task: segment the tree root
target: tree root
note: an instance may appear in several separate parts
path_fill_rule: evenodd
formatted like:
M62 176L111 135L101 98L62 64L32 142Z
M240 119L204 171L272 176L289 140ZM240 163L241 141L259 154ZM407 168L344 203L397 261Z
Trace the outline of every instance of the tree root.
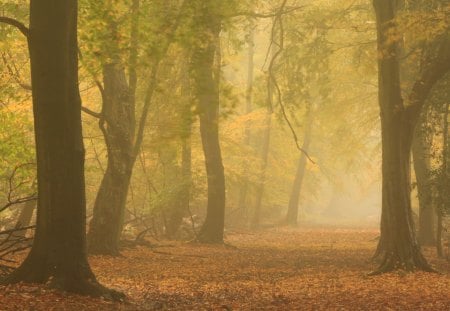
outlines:
M113 301L125 301L126 297L124 293L108 288L102 285L95 279L90 279L80 278L76 280L65 278L51 277L47 283L48 287L58 290L97 298L102 298Z
M15 270L1 281L2 284L13 284L21 282L28 283L44 284L50 288L56 289L62 291L93 297L102 297L109 300L118 301L125 301L126 297L123 293L108 288L100 284L96 279L87 262L81 263L72 269L62 266L59 269L48 263L47 259L36 256L30 254L31 256L27 257L20 267Z
M391 253L384 252L382 262L376 270L369 273L368 276L374 276L400 269L409 272L413 272L418 270L426 272L435 273L440 273L432 267L420 253L416 253L408 259L401 259L398 255Z

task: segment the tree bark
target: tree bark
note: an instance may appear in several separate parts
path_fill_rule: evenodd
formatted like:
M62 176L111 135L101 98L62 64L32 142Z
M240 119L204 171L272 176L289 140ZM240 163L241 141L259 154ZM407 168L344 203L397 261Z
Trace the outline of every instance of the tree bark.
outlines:
M302 153L299 158L298 165L289 201L288 209L285 220L285 223L292 226L296 226L298 221L299 199L302 186L306 170L307 159L306 155ZM308 108L306 119L306 124L303 144L302 146L302 150L308 151L311 142L312 136L313 111L310 111L311 108Z
M81 101L78 87L77 0L58 1L42 0L32 0L30 4L30 22L29 45L31 68L33 105L37 162L38 200L36 233L31 251L21 266L10 275L6 281L11 283L22 282L47 283L56 288L77 293L98 296L112 296L113 292L107 290L97 282L87 260L85 227L86 221L85 187L84 180L84 150L81 123Z
M126 79L124 67L118 64L113 63L104 65L103 72L104 82L102 116L99 122L104 136L108 154L107 167L96 198L93 211L93 217L89 225L88 242L88 249L91 254L119 255L119 240L121 234L124 214L133 165L133 147L135 123L134 116L134 103L131 99L130 92Z
M384 0L373 0L377 21L378 46L379 56L378 64L379 70L379 98L382 135L382 203L381 234L376 256L382 254L383 259L380 267L373 274L383 273L398 268L409 270L421 269L427 271L433 271L422 254L416 238L416 234L412 217L410 194L411 179L410 174L410 156L413 134L425 101L435 83L450 69L449 54L449 40L444 39L439 45L438 52L424 64L424 68L412 89L408 106L404 105L401 93L398 54L398 43L387 36L396 16L396 1Z
M223 243L223 238L225 211L225 178L219 139L219 84L217 75L215 80L215 57L218 48L219 36L221 29L221 21L218 15L214 14L215 1L209 1L201 5L201 14L197 17L200 24L199 44L195 46L192 56L192 72L194 76L195 90L198 103L198 109L200 117L200 130L205 161L208 188L207 199L207 211L206 218L199 233L197 238L199 242L206 243Z
M147 117L157 84L157 78L160 62L172 43L174 34L180 22L180 18L186 5L186 0L182 3L179 14L175 22L170 26L166 36L163 40L161 54L155 56L150 69L149 80L142 110L137 126L135 118L137 78L138 37L140 0L133 0L131 7L133 18L131 27L129 69L128 86L125 76L125 70L121 61L117 55L118 47L111 49L111 57L114 61L104 66L103 108L99 124L104 136L108 151L108 167L98 193L94 207L94 215L90 224L89 237L89 250L93 253L107 255L119 255L119 242L122 229L127 196L134 165L141 149ZM114 35L116 25L112 24L110 29ZM112 42L113 47L116 42Z
M429 269L428 265L420 250L416 238L410 200L410 167L409 163L411 135L401 94L399 68L397 57L397 43L387 44L387 33L389 29L389 24L395 19L395 1L385 0L374 0L373 2L377 18L378 44L379 58L378 62L379 72L379 98L382 133L382 202L381 233L379 245L382 249L383 257L381 265L374 274L385 272L398 268L403 268L407 270L412 270L416 268Z

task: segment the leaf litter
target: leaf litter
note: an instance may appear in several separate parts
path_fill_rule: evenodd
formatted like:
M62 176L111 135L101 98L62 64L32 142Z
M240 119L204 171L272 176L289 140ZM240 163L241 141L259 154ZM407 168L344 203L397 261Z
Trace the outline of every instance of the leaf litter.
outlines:
M227 233L226 240L231 247L224 245L204 245L182 242L162 242L155 248L140 246L123 250L121 257L92 256L89 261L101 284L126 293L128 300L120 303L55 291L41 285L25 284L0 286L0 310L137 310L364 310L450 310L450 263L437 257L433 248L423 249L426 256L441 273L435 274L421 272L409 273L398 271L370 278L366 274L377 266L369 260L375 249L379 232L375 229L276 228L257 231L235 231ZM19 260L26 254L21 254Z

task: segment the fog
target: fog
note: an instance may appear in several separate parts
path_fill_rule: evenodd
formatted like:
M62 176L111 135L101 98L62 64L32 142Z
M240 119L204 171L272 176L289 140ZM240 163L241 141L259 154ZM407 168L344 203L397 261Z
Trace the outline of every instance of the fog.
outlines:
M333 0L154 0L79 0L49 1L0 0L0 291L0 309L11 310L297 310L366 310L391 309L449 310L449 281L432 272L442 271L448 275L450 252L450 145L449 141L450 79L450 5L444 1Z

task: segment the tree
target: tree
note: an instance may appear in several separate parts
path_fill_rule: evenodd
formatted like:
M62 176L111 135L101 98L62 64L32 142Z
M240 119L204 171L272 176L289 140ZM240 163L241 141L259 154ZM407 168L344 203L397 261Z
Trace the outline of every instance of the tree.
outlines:
M32 249L22 265L9 276L6 281L12 283L23 281L28 282L45 283L49 281L51 286L61 289L87 295L117 297L117 293L106 289L98 283L87 261L85 231L86 213L84 179L84 150L81 123L81 101L78 86L77 11L77 0L59 1L34 1L30 2L30 29L23 32L28 36L32 77L32 90L37 161L38 196L37 225L35 239Z
M200 122L200 129L207 176L208 192L207 213L206 218L198 235L198 241L206 243L223 243L223 238L225 211L225 178L219 139L219 96L220 62L215 58L220 48L219 39L222 24L220 12L220 2L215 0L195 1L195 8L197 28L197 36L191 58L191 70L194 82L194 93L197 99Z
M245 101L246 103L245 112L248 116L252 111L253 95L254 73L255 40L254 35L255 37L254 31L255 23L252 19L249 24L249 30L247 42L248 46L248 60L247 75L246 94ZM242 183L239 188L238 206L239 212L247 223L248 213L248 196L247 196L249 189L249 179L245 176ZM250 146L250 137L251 136L250 129L248 122L246 122L244 132L244 142L245 146ZM244 164L244 175L248 175L248 167Z
M292 226L297 226L299 204L300 194L302 187L303 182L306 172L307 159L307 155L302 153L299 158L297 169L292 187L291 195L289 199L288 208L287 215L286 213L285 223ZM311 111L312 107L308 107L305 118L305 134L303 142L302 149L307 152L311 143L313 122L315 112Z
M398 39L392 38L397 10L398 2L385 0L373 0L377 21L378 46L379 56L378 62L379 72L379 99L382 133L382 204L381 235L376 255L382 254L382 261L380 266L373 274L383 273L399 267L408 270L421 269L427 271L433 271L422 254L416 238L415 226L412 217L410 197L410 156L413 134L421 112L424 102L433 86L450 67L448 39L441 41L437 52L431 57L413 86L407 106L403 101L400 84L400 75L398 55L399 44Z
M181 225L184 217L189 213L190 207L190 202L192 178L191 172L192 160L192 150L191 141L192 123L191 100L191 93L189 79L188 70L183 70L181 78L182 82L181 90L181 94L183 97L182 104L180 108L181 130L180 128L181 151L181 162L180 175L181 185L176 188L173 205L169 210L169 216L166 223L166 235L171 238L176 237L177 232ZM188 69L185 61L183 61L183 69Z
M128 62L124 61L120 52L121 48L119 44L120 37L117 18L108 15L113 11L110 7L103 8L106 12L108 25L106 38L108 39L103 48L103 55L107 55L102 67L103 77L103 86L98 82L102 95L102 110L100 114L94 113L85 108L84 111L99 118L99 126L104 137L107 149L108 159L106 170L98 191L93 210L93 217L89 225L88 242L88 248L91 253L109 255L119 255L119 242L122 230L127 197L134 166L141 149L147 117L154 93L158 83L158 73L160 63L172 43L174 34L179 24L180 12L175 20L164 21L169 30L160 38L160 42L149 41L150 48L153 52L157 43L159 49L155 55L146 55L151 59L150 64L147 89L145 93L144 106L136 123L136 92L138 80L137 72L139 39L139 22L140 0L133 0L131 4L130 50ZM183 3L179 11L183 11Z
M448 73L447 76L442 79L438 85L440 88L436 87L432 101L437 107L441 132L440 135L442 139L441 151L438 158L440 163L439 167L433 173L436 183L437 196L436 201L437 222L436 247L438 256L443 257L444 255L442 244L443 218L449 214L450 195L448 190L449 186L449 164L450 152L449 134L450 130L449 123L449 109L450 107L448 85L450 81L450 76Z

